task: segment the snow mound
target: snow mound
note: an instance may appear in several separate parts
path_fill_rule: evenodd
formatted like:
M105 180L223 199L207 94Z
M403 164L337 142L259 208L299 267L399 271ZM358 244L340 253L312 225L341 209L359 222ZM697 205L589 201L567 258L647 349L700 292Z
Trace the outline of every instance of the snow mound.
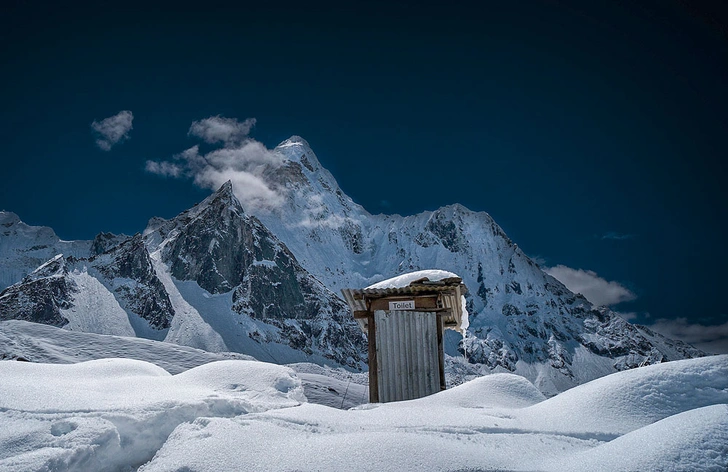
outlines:
M105 359L70 365L52 365L10 361L0 362L0 433L0 470L92 470L97 471L133 469L150 460L176 427L201 417L229 417L276 408L296 406L305 401L300 383L291 369L275 365L248 361L223 361L204 365L175 376L152 364L128 359Z
M669 417L620 437L597 447L549 464L546 468L557 471L601 471L610 472L646 470L668 470L676 472L709 471L718 472L728 470L728 405L720 404L691 410Z
M156 364L173 375L209 362L231 359L254 360L251 356L235 353L213 353L185 346L140 338L128 337L69 331L52 326L18 320L0 321L0 358L22 358L35 363L63 364L76 363L97 359L116 358L136 359Z
M456 274L443 270L433 269L428 270L422 270L404 274L382 281L366 287L366 289L384 289L403 288L408 286L413 282L425 279L431 282L435 282L450 278L461 278Z
M182 373L175 376L175 381L185 386L197 386L219 392L230 394L234 393L238 396L242 395L249 400L254 408L250 410L258 411L272 408L293 406L306 401L301 383L293 370L289 368L255 361L247 361L229 360L209 363Z
M166 396L155 387L158 379L172 377L164 369L146 362L128 359L103 359L76 364L64 365L41 364L18 362L0 362L0 378L4 379L0 386L0 408L5 408L29 412L55 412L86 411L90 409L115 409L119 407L117 401L120 396L126 396L125 392L136 391L137 395L129 396L122 407L132 406L128 401L136 399L145 403L164 400Z
M280 471L310 470L321 471L420 471L471 470L460 466L476 466L483 463L480 457L466 457L474 452L464 440L458 445L455 440L411 431L343 431L340 427L335 433L317 428L315 423L297 425L293 422L277 422L260 419L251 423L224 419L202 420L178 428L168 444L157 454L152 462L139 469L139 472L167 472L183 470L206 472L221 470ZM192 448L184 449L181 444L191 444ZM514 447L510 452L517 453Z
M642 427L672 415L696 408L728 402L728 354L701 358L669 362L616 373L573 388L528 409L529 420L532 425L545 430L554 429L620 435Z
M503 373L484 376L453 388L422 399L423 403L430 402L442 402L447 404L464 408L524 408L546 400L546 398L535 386L522 376Z

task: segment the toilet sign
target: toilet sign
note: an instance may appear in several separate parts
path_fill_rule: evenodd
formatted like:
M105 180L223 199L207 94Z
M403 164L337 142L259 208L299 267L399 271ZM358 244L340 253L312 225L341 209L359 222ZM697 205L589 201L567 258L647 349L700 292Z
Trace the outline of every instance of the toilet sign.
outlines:
M389 311L406 310L415 310L415 300L403 300L401 301L389 301Z

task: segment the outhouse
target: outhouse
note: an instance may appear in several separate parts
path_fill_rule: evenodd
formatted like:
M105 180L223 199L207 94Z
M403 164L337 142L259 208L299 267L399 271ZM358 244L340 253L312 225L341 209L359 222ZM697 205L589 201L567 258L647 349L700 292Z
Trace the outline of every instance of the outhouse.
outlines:
M368 334L369 392L370 402L388 402L406 400L423 397L445 389L443 337L444 329L462 330L463 322L463 296L466 290L461 278L449 272L432 270L405 274L363 289L343 289L342 293L361 329Z

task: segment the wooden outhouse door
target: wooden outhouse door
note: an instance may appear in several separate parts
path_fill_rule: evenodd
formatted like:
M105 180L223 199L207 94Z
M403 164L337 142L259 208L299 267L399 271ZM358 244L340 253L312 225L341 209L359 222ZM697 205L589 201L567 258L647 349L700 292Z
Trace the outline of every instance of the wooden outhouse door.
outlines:
M398 311L376 310L374 314L378 386L379 402L386 402L406 400L423 397L441 391L441 381L440 350L439 341L442 337L442 327L437 326L440 322L436 312Z

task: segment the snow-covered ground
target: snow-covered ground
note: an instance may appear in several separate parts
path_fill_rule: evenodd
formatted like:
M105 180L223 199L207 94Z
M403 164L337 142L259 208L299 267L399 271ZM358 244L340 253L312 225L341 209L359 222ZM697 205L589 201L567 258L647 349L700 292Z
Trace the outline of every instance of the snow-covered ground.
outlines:
M152 363L173 374L179 373L200 365L220 360L234 359L255 360L253 357L237 353L213 353L186 346L140 338L105 335L73 331L46 325L17 320L0 321L0 359L20 359L35 363L68 364L107 358L123 358L140 360Z
M671 362L613 374L574 388L548 399L523 377L510 374L491 374L426 398L389 404L364 404L345 411L339 408L360 403L365 392L362 375L304 364L287 367L250 360L222 360L222 355L146 340L67 332L69 336L60 341L34 336L32 343L18 334L35 330L32 323L0 322L0 354L21 353L35 361L66 362L106 354L151 360L177 373L173 375L151 362L119 358L91 360L74 364L45 364L11 361L0 361L0 471L72 470L93 471L350 470L502 470L535 471L590 470L650 470L725 471L728 467L728 355ZM167 349L179 351L161 364L161 351ZM306 394L322 398L333 407L312 403ZM74 348L86 350L80 356L69 355Z

